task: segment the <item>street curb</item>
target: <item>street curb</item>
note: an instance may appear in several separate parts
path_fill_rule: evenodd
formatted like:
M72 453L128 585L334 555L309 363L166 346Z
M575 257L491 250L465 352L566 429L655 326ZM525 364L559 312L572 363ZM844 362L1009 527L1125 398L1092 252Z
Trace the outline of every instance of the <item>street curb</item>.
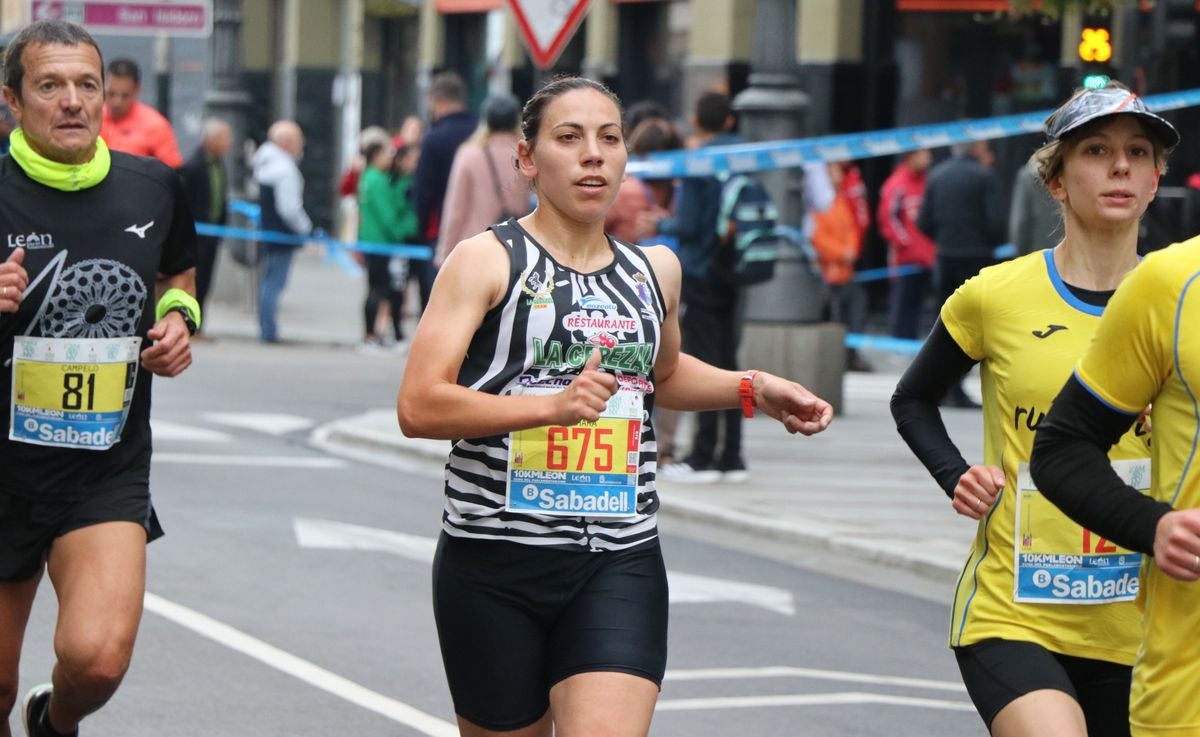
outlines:
M850 528L839 530L827 525L817 523L805 524L738 512L700 502L681 500L670 490L659 494L661 511L669 516L753 535L763 539L812 547L822 552L844 554L862 562L879 564L912 572L925 577L942 580L949 574L959 574L960 568L933 557L925 557L894 546L870 543L854 539L856 534L865 535L863 531ZM660 484L659 491L664 491L664 485Z
M878 540L873 542L863 539L878 535L866 529L846 526L840 528L817 522L782 521L761 515L744 513L682 498L687 489L660 481L660 512L665 516L751 535L764 540L811 547L821 552L843 554L860 561L908 571L931 579L944 580L948 574L956 575L960 568L934 556L923 556L916 552ZM364 421L378 413L368 413L332 422L310 431L309 445L332 454L441 478L449 446L448 441L406 438L398 431L381 431L365 425Z

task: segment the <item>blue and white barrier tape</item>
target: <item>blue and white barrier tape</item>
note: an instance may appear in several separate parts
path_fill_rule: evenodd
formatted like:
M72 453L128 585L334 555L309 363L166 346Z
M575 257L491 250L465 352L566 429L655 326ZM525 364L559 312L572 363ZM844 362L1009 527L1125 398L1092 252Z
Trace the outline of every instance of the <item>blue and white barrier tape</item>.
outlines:
M300 246L309 243L320 243L332 248L337 248L365 253L404 257L416 260L428 260L432 258L432 250L428 245L414 244L397 244L366 241L344 241L324 235L299 236L288 233L218 225L207 223L196 223L196 232L200 235Z
M830 135L810 138L708 147L690 151L660 152L628 163L626 172L647 178L665 178L709 176L727 172L739 173L799 167L804 164L869 158L980 140L993 139L1042 132L1044 119L1054 111L1044 110L1022 114L853 134ZM1200 88L1183 91L1145 96L1143 100L1152 111L1160 112L1200 105Z
M914 355L919 351L923 344L921 340L898 338L887 336L853 333L847 333L844 342L847 349L873 349L903 354Z

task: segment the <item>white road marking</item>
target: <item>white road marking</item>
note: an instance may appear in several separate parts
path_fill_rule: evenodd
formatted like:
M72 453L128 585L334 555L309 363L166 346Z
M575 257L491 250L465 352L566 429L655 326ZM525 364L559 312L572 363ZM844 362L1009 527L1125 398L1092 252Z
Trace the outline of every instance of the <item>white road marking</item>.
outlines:
M780 588L683 573L668 571L671 603L700 603L733 602L757 606L787 616L793 616L795 612L794 600L791 592Z
M870 704L904 706L953 711L974 712L975 708L971 702L898 696L863 692L841 692L825 694L800 694L744 697L709 697L686 699L669 699L657 701L656 711L680 711L793 706L808 706Z
M895 676L887 676L861 673L783 666L770 666L755 668L721 668L670 670L666 672L665 679L669 681L732 680L741 680L753 678L784 678L791 677L917 688L965 693L965 688L961 683Z
M308 418L288 414L276 413L233 413L207 412L202 415L207 421L219 424L248 429L276 436L281 436L294 431L305 430L313 426L315 422Z
M194 632L330 694L381 715L431 737L458 737L459 732L456 725L433 716L397 700L383 695L196 611L147 592L145 596L145 608Z
M431 563L437 540L383 529L319 519L294 518L294 529L297 541L301 547L326 549L369 550L389 553L423 563ZM737 581L668 571L670 602L674 604L729 602L755 606L787 616L796 614L792 593L784 589Z
M436 546L436 539L370 527L319 519L294 518L293 524L297 543L304 548L366 550L390 553L422 563L432 563Z
M233 442L233 436L223 432L159 419L151 419L153 440L158 441L175 441L216 443Z
M346 462L333 458L286 456L236 455L222 454L203 454L160 452L155 452L152 457L153 463L165 463L206 465L272 467L298 469L341 469L346 467Z

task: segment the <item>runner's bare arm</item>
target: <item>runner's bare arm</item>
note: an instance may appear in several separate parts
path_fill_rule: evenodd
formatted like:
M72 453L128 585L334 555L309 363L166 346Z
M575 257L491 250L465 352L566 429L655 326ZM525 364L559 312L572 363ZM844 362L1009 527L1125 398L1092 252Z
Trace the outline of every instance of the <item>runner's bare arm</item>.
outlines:
M156 322L147 335L152 344L141 353L142 366L156 375L166 377L177 376L189 367L192 361L189 330L180 313L172 311ZM180 289L194 296L195 292L195 268L172 275L159 275L156 281L156 301L170 289Z
M678 260L670 250L664 247L645 248L667 303L667 312L663 327L663 336L655 366L655 389L658 405L668 409L695 411L736 408L740 406L739 387L743 373L716 368L680 351L680 331L678 319L679 292L682 277ZM809 435L823 430L832 418L832 406L799 384L764 372L758 372L753 381L756 406L767 414L781 421L789 432Z
M399 425L406 436L445 439L479 437L550 424L572 425L581 419L596 419L606 400L615 390L615 377L596 371L594 357L567 391L548 396L497 396L457 385L456 380L471 340L488 310L502 302L508 284L509 258L503 247L489 231L466 240L454 248L439 272L429 303L413 338L397 401Z

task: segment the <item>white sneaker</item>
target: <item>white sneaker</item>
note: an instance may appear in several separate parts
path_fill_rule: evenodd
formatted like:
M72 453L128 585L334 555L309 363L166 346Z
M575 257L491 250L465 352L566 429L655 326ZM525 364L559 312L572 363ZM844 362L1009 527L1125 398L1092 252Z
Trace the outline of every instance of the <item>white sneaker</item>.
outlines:
M714 484L721 481L721 472L711 468L699 469L695 468L685 461L668 465L658 471L658 477L673 483L686 484Z
M356 352L363 355L382 355L385 351L383 346L376 340L366 339L356 347Z

